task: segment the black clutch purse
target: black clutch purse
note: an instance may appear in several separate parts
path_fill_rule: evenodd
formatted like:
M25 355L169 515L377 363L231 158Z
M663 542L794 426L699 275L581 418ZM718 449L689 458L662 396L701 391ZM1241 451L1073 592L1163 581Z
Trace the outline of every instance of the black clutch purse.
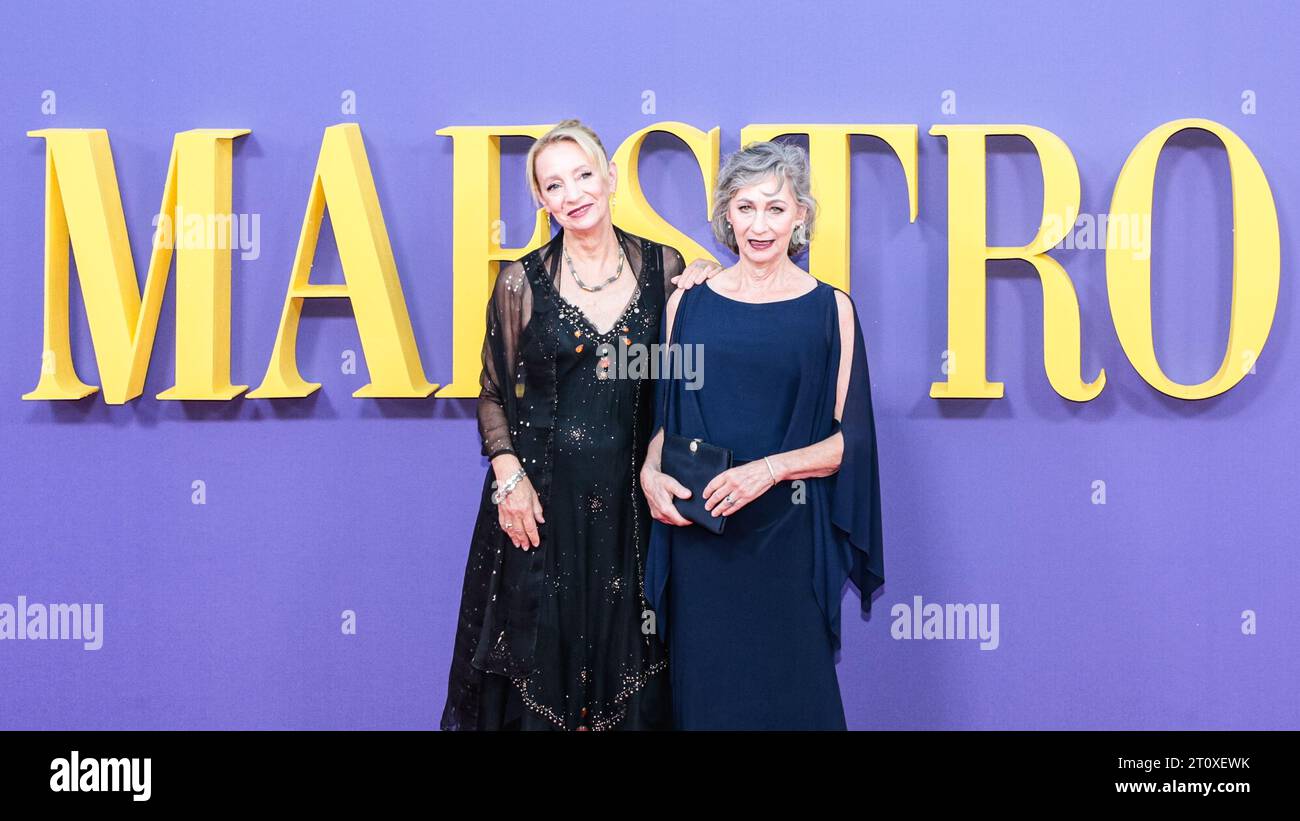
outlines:
M704 488L716 476L732 466L733 455L731 449L709 444L698 438L691 439L666 432L661 452L661 471L675 479L692 492L689 499L673 498L674 505L683 517L718 535L722 534L727 519L725 515L713 516L711 511L705 509Z

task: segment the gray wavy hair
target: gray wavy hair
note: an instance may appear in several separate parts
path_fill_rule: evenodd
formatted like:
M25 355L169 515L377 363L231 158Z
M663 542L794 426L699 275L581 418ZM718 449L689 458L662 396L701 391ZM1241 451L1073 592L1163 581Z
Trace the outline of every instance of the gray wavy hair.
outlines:
M802 232L797 230L792 234L787 254L792 257L802 252L809 244L816 220L818 204L811 194L811 173L808 155L805 149L794 143L771 141L751 143L729 156L720 171L715 189L711 221L714 237L738 254L738 243L727 217L730 205L739 189L761 182L771 177L783 178L789 182L797 203L807 209Z

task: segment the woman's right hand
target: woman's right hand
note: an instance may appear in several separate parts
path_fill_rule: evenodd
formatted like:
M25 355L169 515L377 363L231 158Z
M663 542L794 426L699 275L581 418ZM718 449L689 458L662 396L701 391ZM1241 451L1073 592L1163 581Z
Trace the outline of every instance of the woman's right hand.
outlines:
M641 475L643 492L646 497L653 518L663 523L679 526L688 526L693 523L681 515L673 502L674 498L690 498L692 492L673 477L648 465L643 470Z
M538 547L540 540L536 524L544 522L541 504L529 478L526 474L498 505L498 513L499 525L511 540L515 546L526 551L531 547Z

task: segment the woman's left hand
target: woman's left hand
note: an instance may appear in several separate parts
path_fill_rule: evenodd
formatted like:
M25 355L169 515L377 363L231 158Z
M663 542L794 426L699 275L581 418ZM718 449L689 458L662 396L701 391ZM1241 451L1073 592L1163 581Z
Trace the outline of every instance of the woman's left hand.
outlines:
M763 460L759 459L727 470L713 478L703 490L703 496L706 500L705 509L712 511L713 516L733 514L774 486L772 476ZM729 494L733 498L730 503L724 501Z
M694 286L712 277L722 270L722 266L708 260L701 258L695 260L686 267L681 274L671 280L678 288L687 290Z

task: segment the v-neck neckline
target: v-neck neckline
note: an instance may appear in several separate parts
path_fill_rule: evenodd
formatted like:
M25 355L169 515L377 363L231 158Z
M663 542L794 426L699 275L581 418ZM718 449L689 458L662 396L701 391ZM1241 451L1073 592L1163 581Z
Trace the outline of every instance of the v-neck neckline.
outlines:
M603 332L599 330L591 319L581 308L564 297L555 288L557 297L575 312L594 334L597 337L606 337L612 333L621 326L641 294L639 282L634 288L629 300L610 328Z
M564 297L548 271L545 278L554 296L571 309L597 338L607 337L620 327L640 297L642 284L639 274L634 274L635 284L628 301L609 329L602 332L581 308ZM644 273L647 265L646 250L642 246L642 256L641 273ZM622 233L615 228L617 238L622 251ZM562 247L557 247L554 253L557 255L562 254ZM562 246L562 232L556 238ZM555 263L559 265L558 255ZM562 271L556 275L562 276Z

